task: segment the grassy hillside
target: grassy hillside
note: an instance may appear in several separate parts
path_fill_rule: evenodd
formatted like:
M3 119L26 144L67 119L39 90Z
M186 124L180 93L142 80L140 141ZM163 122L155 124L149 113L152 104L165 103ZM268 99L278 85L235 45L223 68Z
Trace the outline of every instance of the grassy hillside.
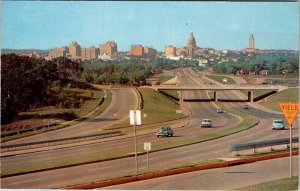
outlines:
M261 102L260 104L270 109L277 111L281 111L281 110L278 104L280 102L291 102L289 101L295 102L299 102L299 88L289 88L291 89L287 89L275 94L272 96L268 98L267 98L265 102Z

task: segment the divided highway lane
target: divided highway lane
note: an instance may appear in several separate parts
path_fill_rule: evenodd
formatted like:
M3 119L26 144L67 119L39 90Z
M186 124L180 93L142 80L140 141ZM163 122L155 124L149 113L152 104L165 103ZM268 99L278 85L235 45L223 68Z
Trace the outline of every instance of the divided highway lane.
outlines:
M53 162L53 161L83 157L90 155L101 154L120 151L128 151L133 149L133 142L131 137L121 139L117 137L115 138L120 140L103 141L103 142L66 148L45 151L25 154L13 156L2 158L2 168L10 168L21 167L25 165L33 165L37 163L42 163ZM229 128L239 123L240 119L226 113L222 114L216 114L216 108L210 103L188 103L193 111L191 123L187 127L174 129L175 133L175 137L168 138L168 140L162 139L157 139L154 134L155 133L143 135L138 136L138 149L143 149L143 143L151 141L153 145L160 143L169 142L175 140L183 140L200 135L217 131L223 129ZM203 118L209 118L213 119L214 128L200 128L200 123ZM189 78L183 78L184 83L192 83ZM188 92L191 93L195 93L194 97L201 92ZM201 96L207 96L203 91Z
M115 120L112 115L117 112L119 120L123 119L128 118L128 110L136 109L138 102L137 96L135 92L130 88L112 88L110 90L112 94L112 99L110 104L106 110L98 116L84 121L78 124L68 127L61 129L27 137L7 142L1 145L17 144L30 142L35 141L46 141L54 139L85 135L93 134L101 132L104 127L111 124L115 122Z
M12 177L2 179L2 188L54 188L72 184L76 184L111 178L119 176L123 176L134 172L135 168L134 157L121 159L92 164L84 165L56 170ZM263 139L267 136L272 134L276 138L288 137L288 131L272 131L269 127L269 122L265 120L261 120L261 125L242 132L218 139L210 141L183 147L158 152L150 154L150 169L161 169L174 166L182 165L206 159L221 158L231 156L228 148L230 144L252 141ZM139 156L139 171L146 171L146 156ZM296 136L298 129L294 129L294 135Z
M288 131L272 131L270 127L271 123L269 119L262 116L260 124L257 126L245 131L225 137L207 142L171 149L150 154L150 169L160 169L194 162L205 159L220 158L227 157L231 155L228 150L230 144L253 141L288 137ZM122 159L74 167L44 172L25 175L7 178L4 178L2 182L3 187L8 188L53 188L65 185L81 183L110 178L124 175L135 172L134 159L132 158L125 158L127 159ZM91 150L82 148L82 150L77 147L73 151L75 157L78 153L91 152L104 147L103 146L93 147ZM145 155L139 157L140 165L140 171L145 170L146 166L145 161ZM167 142L171 139L175 139L176 137L171 138L161 139L155 139L162 141ZM298 128L294 128L294 136L298 136ZM110 148L115 146L114 144L110 144ZM46 154L44 158L49 158ZM143 141L139 142L142 146ZM64 152L59 155L64 155ZM132 140L130 142L132 145Z

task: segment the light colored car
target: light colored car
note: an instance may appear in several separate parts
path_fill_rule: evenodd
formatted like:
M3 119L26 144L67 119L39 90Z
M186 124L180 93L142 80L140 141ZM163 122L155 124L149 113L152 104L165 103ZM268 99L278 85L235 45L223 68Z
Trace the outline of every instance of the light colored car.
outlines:
M218 108L217 111L217 113L223 113L224 112L222 108Z
M275 119L272 124L272 130L283 129L284 129L285 123L284 125L284 120L280 119Z
M171 138L174 134L173 130L169 127L165 126L164 126L160 127L160 129L156 132L156 136L158 137L162 137L166 136L164 137L171 136Z
M210 119L203 119L201 123L201 127L212 127L212 123Z

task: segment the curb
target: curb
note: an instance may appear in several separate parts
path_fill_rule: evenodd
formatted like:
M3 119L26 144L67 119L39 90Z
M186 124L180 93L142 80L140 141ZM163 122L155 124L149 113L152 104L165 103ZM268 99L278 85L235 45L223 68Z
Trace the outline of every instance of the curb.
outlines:
M286 151L274 154L269 154L261 156L252 157L230 161L217 162L213 163L198 165L167 170L162 171L158 171L142 174L125 177L106 180L79 185L72 186L68 186L63 188L58 188L61 189L93 189L110 186L138 181L168 176L185 173L202 170L206 170L210 169L227 167L236 165L240 165L264 160L268 160L278 158L288 157L289 155L289 151ZM294 150L293 151L293 155L298 155L299 153L298 149Z

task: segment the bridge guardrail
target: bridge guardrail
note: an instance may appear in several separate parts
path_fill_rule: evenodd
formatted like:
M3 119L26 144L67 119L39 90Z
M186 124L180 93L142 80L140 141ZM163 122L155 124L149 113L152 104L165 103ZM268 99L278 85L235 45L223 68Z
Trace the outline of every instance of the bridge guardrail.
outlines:
M232 153L234 151L237 156L237 151L251 149L255 152L255 148L268 147L268 145L271 149L271 146L280 145L289 145L290 143L290 138L283 138L283 139L265 140L267 141L251 142L247 143L235 144L230 145L229 149ZM298 143L299 141L299 137L293 137L292 139L292 143Z

